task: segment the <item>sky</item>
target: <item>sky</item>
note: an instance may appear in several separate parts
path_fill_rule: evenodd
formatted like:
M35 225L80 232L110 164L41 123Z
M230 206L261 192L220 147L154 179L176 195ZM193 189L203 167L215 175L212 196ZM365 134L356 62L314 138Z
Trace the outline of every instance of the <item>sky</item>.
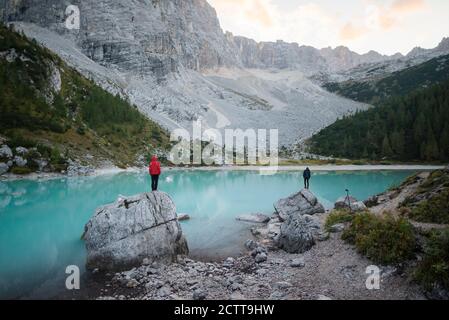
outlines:
M224 30L259 41L270 41L283 40L287 42L296 42L302 45L309 45L317 48L332 47L343 45L359 53L365 53L371 50L377 51L383 54L407 53L415 47L431 48L436 47L443 37L449 37L449 0L206 0L216 9L221 26Z

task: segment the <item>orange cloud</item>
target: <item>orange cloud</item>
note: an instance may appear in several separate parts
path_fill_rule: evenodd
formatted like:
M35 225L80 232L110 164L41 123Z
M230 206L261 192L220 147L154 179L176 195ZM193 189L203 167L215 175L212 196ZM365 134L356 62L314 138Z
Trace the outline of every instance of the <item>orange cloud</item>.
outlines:
M251 3L251 7L245 11L247 17L255 22L256 22L266 27L269 27L273 25L273 20L269 12L265 6L260 2L260 1L256 0Z
M234 14L239 13L241 16L243 18L256 23L264 27L270 27L274 24L274 20L270 11L269 1L265 0L209 0L209 1L217 11L224 12L228 14Z
M340 39L345 40L353 40L360 37L364 35L368 32L367 28L363 26L356 26L351 23L351 22L347 22L340 31Z
M379 16L379 25L383 30L387 30L392 28L397 24L397 20L391 15L387 13L380 15Z
M400 13L411 12L419 10L425 7L426 4L424 0L395 0L391 7L391 10L397 13Z

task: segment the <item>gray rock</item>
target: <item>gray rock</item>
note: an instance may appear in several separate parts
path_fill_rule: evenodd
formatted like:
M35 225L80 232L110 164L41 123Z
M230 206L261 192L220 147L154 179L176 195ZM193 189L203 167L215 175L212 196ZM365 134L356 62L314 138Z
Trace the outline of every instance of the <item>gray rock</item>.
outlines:
M180 213L179 215L178 213L178 221L183 221L190 220L190 216L189 215L184 213Z
M15 156L14 159L15 164L19 167L25 167L27 164L27 160L23 158L20 156Z
M245 247L249 250L254 250L258 245L256 241L255 243L255 241L250 239L245 242Z
M302 253L311 249L315 242L314 238L314 234L318 226L319 229L319 221L315 218L311 216L307 215L292 215L282 224L280 234L277 240L277 245L282 249L290 253Z
M305 263L303 258L295 258L297 259L293 259L290 264L290 267L297 268L301 268L305 266Z
M170 287L168 286L164 286L159 289L158 288L157 295L160 297L165 297L169 296L172 292Z
M205 300L207 297L207 292L203 291L205 290L200 289L196 289L193 293L193 300Z
M261 263L267 261L267 254L264 252L260 252L262 253L258 253L255 257L255 262L257 263Z
M9 166L5 163L0 163L0 175L1 175L9 171Z
M336 209L351 209L352 211L357 212L363 211L367 209L367 206L361 201L359 201L355 198L351 196L350 197L342 196L335 202L334 207Z
M329 297L321 294L320 293L317 297L317 300L331 300L333 299Z
M287 220L289 216L296 215L301 215L306 214L311 215L325 212L323 205L319 203L316 197L307 189L304 189L299 192L290 196L287 198L279 200L278 202L274 204L274 207L279 216L283 221Z
M13 154L11 149L6 145L2 145L0 148L0 158L12 159L13 158Z
M254 223L266 223L270 221L270 217L260 213L255 213L257 214L249 214L241 215L236 218L237 221L240 221Z
M329 231L334 233L341 232L345 229L345 224L343 223L339 223L334 225L329 228Z
M16 154L21 155L22 155L22 156L27 154L28 153L28 149L23 147L16 147L15 152L16 150Z
M44 171L47 167L48 169L49 162L47 160L43 159L34 159L33 161L38 165L39 171Z
M183 255L188 253L188 247L177 218L175 205L169 196L162 192L151 192L127 198L122 198L117 202L98 208L94 215L86 225L83 237L86 243L87 253L87 269L98 268L102 270L112 270L135 266L140 266L145 257L151 262L171 263L176 261L178 254Z

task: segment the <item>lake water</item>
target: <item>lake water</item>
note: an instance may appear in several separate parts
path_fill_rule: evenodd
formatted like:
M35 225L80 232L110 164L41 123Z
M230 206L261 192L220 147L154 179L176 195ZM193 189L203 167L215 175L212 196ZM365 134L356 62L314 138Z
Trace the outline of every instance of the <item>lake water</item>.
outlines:
M78 265L84 272L85 252L84 244L80 239L85 224L98 206L116 201L118 195L134 195L148 190L151 184L146 173L120 173L120 174L89 177L64 178L40 181L27 180L0 182L0 298L27 297L45 297L65 287L65 268L69 265ZM177 206L178 213L188 213L192 219L181 224L193 256L221 257L237 253L243 242L248 236L248 224L236 221L234 217L247 213L273 213L274 202L299 190L302 186L302 172L284 172L271 176L260 175L256 172L237 171L166 171L160 179L160 189L170 194ZM368 172L315 172L311 180L311 191L315 193L326 208L331 208L334 201L345 193L347 187L357 199L365 199L403 181L412 171Z

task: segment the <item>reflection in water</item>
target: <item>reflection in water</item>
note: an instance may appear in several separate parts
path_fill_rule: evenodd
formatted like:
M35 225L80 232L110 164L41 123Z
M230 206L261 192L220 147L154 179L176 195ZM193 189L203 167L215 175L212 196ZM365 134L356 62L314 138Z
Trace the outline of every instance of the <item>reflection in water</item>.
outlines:
M35 296L44 297L64 288L65 271L66 265L77 265L83 270L85 259L84 245L80 238L85 224L98 206L115 201L119 195L132 195L150 190L150 178L144 173L125 173L95 177L64 178L45 181L23 181L0 182L0 297ZM257 172L205 171L166 171L161 179L160 188L170 194L176 203L178 212L189 213L191 221L182 222L183 230L187 237L192 254L196 256L223 256L235 254L248 235L248 224L236 221L234 217L247 213L273 213L273 202L300 189L302 185L302 172L284 172L271 176L261 176ZM310 188L328 209L347 187L356 198L364 199L400 182L413 172L322 172L313 174Z

